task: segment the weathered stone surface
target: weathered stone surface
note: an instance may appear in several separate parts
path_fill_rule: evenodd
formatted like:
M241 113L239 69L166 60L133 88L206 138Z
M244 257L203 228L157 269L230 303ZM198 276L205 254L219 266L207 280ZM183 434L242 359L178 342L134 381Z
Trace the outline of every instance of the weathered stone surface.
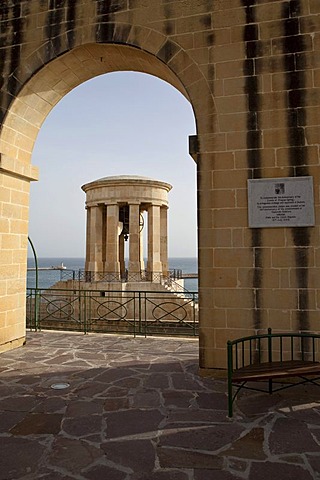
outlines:
M281 398L279 394L275 394L271 395L264 393L266 394L261 394L252 396L244 395L239 397L236 402L236 406L243 414L248 415L260 415L268 412L270 408L274 409L278 406L281 401Z
M233 443L231 447L227 450L224 450L223 454L227 456L240 457L249 459L264 460L267 456L264 452L264 428L254 428L242 437Z
M87 415L85 416L78 416L74 418L66 418L63 423L63 431L69 435L79 437L101 432L102 420L102 415Z
M37 465L41 460L45 451L45 447L39 443L39 441L32 439L5 437L0 437L0 480L15 480L28 474L32 474L37 470Z
M185 390L198 391L202 391L203 389L203 385L202 385L198 382L197 382L195 378L188 378L188 376L183 373L179 374L175 373L171 375L173 387L177 390Z
M289 453L303 453L307 451L310 452L319 452L319 445L316 443L307 427L303 422L294 419L280 418L276 420L269 438L269 444L271 452L277 455ZM303 442L300 441L303 436Z
M222 410L226 411L227 407L227 401L226 397L224 393L200 392L197 397L197 404L198 404L200 408L205 408L217 410Z
M139 474L133 474L132 476L132 480L189 480L189 478L188 473L167 470L164 472L155 471L151 473L148 473L150 472Z
M160 394L157 392L153 390L143 390L145 391L140 391L135 394L132 401L135 408L145 408L158 407L161 405L161 401Z
M115 397L122 397L127 395L127 388L123 387L115 386L110 386L105 392L103 396L104 398Z
M307 424L320 425L320 409L313 406L316 405L312 402L307 402L305 408L294 409L289 406L282 409L281 410L282 413L286 414L290 412L290 417L295 418L299 421L301 421Z
M20 435L43 434L56 434L60 432L63 415L61 414L34 413L33 413L31 413L26 415L24 419L13 427L10 431L13 435Z
M0 415L0 433L3 433L8 431L22 420L27 414L26 412L4 412L6 413L1 412Z
M96 395L103 396L104 392L106 391L107 387L104 383L96 382L95 383L91 383L87 385L79 387L76 391L77 395L81 398L91 398L95 396Z
M49 470L45 468L46 469L40 469L38 474L38 478L41 478L41 480L72 480L75 478L72 476L70 476L66 474L63 474L57 471L49 471Z
M115 383L117 384L121 381L122 383L124 378L125 380L126 378L129 383L132 375L132 370L128 369L120 368L113 368L115 369L110 369L106 370L95 378L95 381L98 381L108 385Z
M82 472L82 474L86 479L91 480L126 480L127 476L125 472L117 470L108 466L104 465L98 465L91 468L86 471Z
M76 401L69 404L66 411L66 416L69 417L74 417L88 415L97 414L101 414L103 409L102 403L97 401Z
M32 412L57 413L64 412L66 409L66 400L63 399L59 397L55 397L41 399Z
M165 363L154 363L150 365L149 370L149 371L154 372L182 372L182 368L181 364L176 362L174 358L172 358L172 362L170 362L170 357L168 354L168 356Z
M108 398L104 403L104 407L105 411L114 411L118 410L127 409L129 405L129 401L127 397L123 397L117 398L118 397L114 398Z
M115 382L117 386L127 388L137 388L140 384L141 380L132 376L129 378L120 379L119 381Z
M8 397L21 393L21 394L25 392L26 390L23 386L15 385L0 385L0 394L1 398Z
M195 397L193 393L191 392L171 390L168 390L163 392L164 403L166 407L177 408L186 408L190 407L191 403L191 402Z
M163 374L153 374L147 376L144 381L144 386L147 388L152 388L167 389L169 386L169 379L167 375Z
M241 426L234 424L228 425L204 426L191 426L188 428L184 427L175 431L169 430L167 433L166 429L160 437L160 446L171 446L184 448L196 451L200 450L207 451L215 451L224 446L228 445L236 439L240 435L243 430Z
M105 453L106 458L114 463L130 468L135 473L151 472L153 470L155 463L155 448L151 441L145 440L136 440L132 441L128 440L129 441L106 442L101 445L101 448ZM129 451L131 455L127 455Z
M218 410L218 411L210 409L186 408L181 408L177 409L170 409L168 413L167 422L168 424L175 423L185 423L189 425L191 422L195 424L209 424L218 422L219 423L224 423L226 420L226 412Z
M38 401L34 396L24 395L20 395L22 396L17 396L0 400L0 411L17 411L21 412L22 411L27 412L35 407Z
M223 466L223 458L218 456L212 455L211 453L207 453L173 448L160 447L157 449L157 453L159 460L161 468L184 468L201 469L205 467L209 470L220 470Z
M182 339L143 339L143 354L140 342L122 338L91 335L87 338L78 334L38 333L29 334L32 361L28 365L28 345L24 350L25 368L18 377L12 374L14 364L19 362L19 350L0 354L0 364L10 361L1 380L1 385L8 388L16 402L11 410L0 411L0 480L72 480L76 478L84 480L195 480L237 480L241 477L251 480L276 478L309 480L317 477L320 470L319 459L319 411L317 402L306 403L304 397L295 399L293 394L284 396L275 410L271 405L269 414L258 414L258 405L253 416L237 416L229 420L218 401L210 405L215 396L223 403L225 380L213 381L198 376L196 368L191 368L190 343L186 342L188 354L188 375L184 390L180 381L176 390L171 382L172 372L156 374L170 381L167 387L146 387L147 379L151 379L146 356L155 362L155 351L159 352L159 362L165 357L161 345L181 350L181 366L184 355ZM43 363L52 356L63 353L63 347L75 357L82 348L85 339L85 350L92 353L90 369L75 371L65 376L64 364L49 374ZM127 368L133 372L130 381L120 373L119 382L113 376L113 385L107 386L93 378L115 367L96 367L93 353L97 351L106 353L112 351L113 358L126 359ZM67 391L57 393L49 387L54 381L68 378L71 385ZM264 406L264 396L249 392L240 399L250 404L261 401ZM160 402L157 407L133 407L134 399L146 403ZM33 375L29 382L29 372L35 368L43 373L37 384ZM188 384L192 370L194 384L201 383L201 389L192 390ZM197 345L194 341L193 366L197 365L198 356ZM0 401L6 408L10 408L9 398L0 396ZM136 370L137 353L145 368ZM18 378L19 383L17 396L12 388ZM298 409L288 409L289 398ZM163 399L167 393L170 400L167 404ZM18 410L19 406L29 411Z
M84 468L88 466L101 456L101 452L100 450L77 439L70 439L61 437L57 437L52 446L52 450L48 457L48 464L54 466L65 469L70 472L75 473L79 473Z
M259 462L253 462L251 467L249 476L249 480L268 480L271 478L278 478L282 480L292 480L293 478L301 480L312 480L313 476L309 472L309 471L299 466L284 464L285 463Z
M316 454L314 455L307 455L307 458L312 470L313 470L315 479L318 475L319 477L320 467L320 457Z
M208 470L205 468L201 470L196 470L194 476L194 480L239 480L239 476L230 472L226 471Z
M141 434L146 435L155 436L160 424L164 417L158 410L126 410L128 411L116 412L111 412L106 415L107 432L107 436L109 439L122 437L123 436L134 435L141 436Z

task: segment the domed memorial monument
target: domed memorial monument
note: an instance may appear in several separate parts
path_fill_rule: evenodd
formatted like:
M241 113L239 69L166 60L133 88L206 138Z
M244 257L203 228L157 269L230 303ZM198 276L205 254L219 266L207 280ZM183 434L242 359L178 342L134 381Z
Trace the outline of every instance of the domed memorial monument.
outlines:
M85 269L88 281L157 281L160 276L167 276L168 272L167 224L168 194L172 187L170 184L161 181L139 176L124 176L120 175L102 178L81 186L86 194L87 224ZM146 254L147 260L146 269L144 262L144 230L146 230L147 243ZM128 261L125 265L125 242L128 242Z

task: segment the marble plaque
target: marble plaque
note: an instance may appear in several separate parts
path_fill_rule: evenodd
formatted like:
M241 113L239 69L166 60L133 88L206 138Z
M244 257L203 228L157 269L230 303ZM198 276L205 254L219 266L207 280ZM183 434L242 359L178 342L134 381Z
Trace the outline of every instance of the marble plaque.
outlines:
M248 203L249 227L253 228L266 227L297 227L314 226L314 214L313 177L310 176L306 177L293 177L266 179L248 179Z

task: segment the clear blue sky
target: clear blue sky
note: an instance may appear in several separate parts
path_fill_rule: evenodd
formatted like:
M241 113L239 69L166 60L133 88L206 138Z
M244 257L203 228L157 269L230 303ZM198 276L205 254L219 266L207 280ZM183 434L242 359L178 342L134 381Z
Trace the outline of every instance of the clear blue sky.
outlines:
M40 168L40 181L31 183L31 193L29 235L35 246L39 257L85 257L85 195L80 186L102 177L117 175L143 175L170 183L174 187L169 194L169 257L193 257L197 255L196 242L196 166L188 151L188 136L195 134L195 122L191 105L174 87L152 76L133 72L118 72L104 75L84 83L65 96L52 110L40 130L32 156L32 163Z

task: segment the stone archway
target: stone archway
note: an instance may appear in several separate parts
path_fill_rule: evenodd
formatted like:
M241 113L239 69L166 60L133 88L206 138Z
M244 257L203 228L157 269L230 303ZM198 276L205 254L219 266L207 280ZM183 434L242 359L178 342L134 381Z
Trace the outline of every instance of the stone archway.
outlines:
M15 308L15 332L20 332L13 334L8 330L8 336L4 343L3 348L21 344L24 340L25 316L23 304L25 293L26 250L27 234L29 182L38 178L37 168L30 164L33 147L42 124L53 107L70 91L82 83L96 76L115 71L135 71L151 74L167 82L177 89L190 101L190 96L184 83L188 84L188 80L182 81L173 70L173 64L176 69L183 68L184 74L188 76L189 67L194 64L183 55L183 60L179 59L179 55L170 67L161 59L153 54L130 45L88 43L77 47L47 63L26 82L8 109L2 127L0 137L1 165L2 172L8 175L14 183L13 190L23 190L24 194L22 205L11 206L13 214L19 216L18 210L23 210L22 217L17 219L20 231L19 240L21 247L20 253L21 259L17 272L21 288L14 293L21 306L19 315ZM200 115L200 123L204 117L203 110ZM192 76L192 83L199 76ZM31 65L34 59L29 59Z
M180 80L167 65L154 56L134 47L128 46L108 44L104 45L98 44L87 44L78 47L48 63L27 82L11 105L2 126L0 137L0 151L4 154L23 162L30 162L33 147L39 130L46 117L53 107L68 93L74 88L86 81L99 75L117 71L136 71L153 75L169 83L180 91L186 98L190 100L186 89Z
M319 207L319 177L320 82L319 67L320 5L318 0L280 0L276 2L233 0L173 0L169 1L147 0L49 0L1 2L0 11L2 61L0 65L1 82L0 89L0 178L1 186L0 209L0 350L23 343L25 333L25 279L28 221L29 182L37 177L37 170L29 164L35 138L43 120L53 107L70 89L89 78L114 69L131 69L156 75L178 88L190 101L195 115L197 132L190 142L190 152L197 164L199 282L200 308L200 366L204 368L225 367L226 340L253 334L270 327L280 330L299 331L318 330L320 302ZM309 176L314 185L315 224L307 227L250 228L248 222L248 180Z

